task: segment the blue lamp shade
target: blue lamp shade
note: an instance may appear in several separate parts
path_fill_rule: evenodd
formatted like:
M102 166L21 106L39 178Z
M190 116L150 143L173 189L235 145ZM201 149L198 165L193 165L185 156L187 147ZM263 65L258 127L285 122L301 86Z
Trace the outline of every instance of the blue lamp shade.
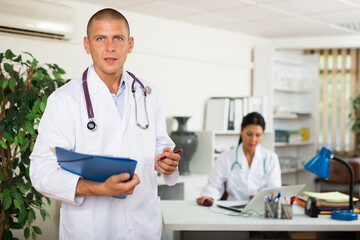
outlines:
M329 175L329 159L330 159L332 155L332 151L324 147L322 147L318 155L317 155L313 158L307 163L305 164L304 168L313 173L323 178L328 179Z

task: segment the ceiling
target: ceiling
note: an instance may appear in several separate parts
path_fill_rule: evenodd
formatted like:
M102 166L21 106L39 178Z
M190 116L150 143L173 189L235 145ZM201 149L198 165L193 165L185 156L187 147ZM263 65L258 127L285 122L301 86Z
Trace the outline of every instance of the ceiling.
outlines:
M288 37L321 36L331 35L360 34L360 0L102 0L101 4L115 8L186 22L212 27L225 29L269 38ZM76 0L89 3L99 4L99 0Z

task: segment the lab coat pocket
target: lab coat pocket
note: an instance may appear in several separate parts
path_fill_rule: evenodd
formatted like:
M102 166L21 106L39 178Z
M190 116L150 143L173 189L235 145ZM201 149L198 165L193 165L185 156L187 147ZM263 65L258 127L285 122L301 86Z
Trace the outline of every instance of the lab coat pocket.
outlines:
M90 210L80 210L72 208L68 209L64 208L60 208L60 223L59 236L60 240L83 239L91 240L94 239L94 233L93 235L94 228L92 220L92 215Z

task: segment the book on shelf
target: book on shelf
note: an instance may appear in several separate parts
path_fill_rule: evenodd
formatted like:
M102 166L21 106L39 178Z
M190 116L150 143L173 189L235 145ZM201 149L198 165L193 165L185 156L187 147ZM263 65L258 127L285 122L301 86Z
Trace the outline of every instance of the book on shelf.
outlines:
M303 141L301 132L298 130L287 130L275 129L275 142L288 143L299 143Z

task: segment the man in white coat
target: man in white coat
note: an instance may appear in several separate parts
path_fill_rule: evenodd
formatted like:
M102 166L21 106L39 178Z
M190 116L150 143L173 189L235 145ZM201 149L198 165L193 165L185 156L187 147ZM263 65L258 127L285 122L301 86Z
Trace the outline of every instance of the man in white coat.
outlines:
M40 123L38 137L31 156L30 173L31 180L37 191L49 197L62 201L60 212L60 239L160 239L162 223L160 200L157 194L157 183L154 169L161 173L168 185L174 185L177 181L180 156L172 151L174 144L166 133L166 125L164 111L160 94L156 88L148 82L141 80L142 84L151 88L146 97L139 83L135 81L131 75L123 69L127 54L131 53L135 41L130 35L128 22L122 14L113 9L103 9L93 15L88 24L84 45L86 52L92 56L93 63L84 74L94 114L93 120L96 124L96 128L92 130L87 127L89 121L84 89L83 90L81 77L76 78L57 90L49 97L46 109ZM83 153L101 155L124 156L129 157L138 161L134 176L131 181L128 173L111 176L104 182L91 182L60 168L50 148L57 146ZM127 195L126 199L118 199L111 196Z

